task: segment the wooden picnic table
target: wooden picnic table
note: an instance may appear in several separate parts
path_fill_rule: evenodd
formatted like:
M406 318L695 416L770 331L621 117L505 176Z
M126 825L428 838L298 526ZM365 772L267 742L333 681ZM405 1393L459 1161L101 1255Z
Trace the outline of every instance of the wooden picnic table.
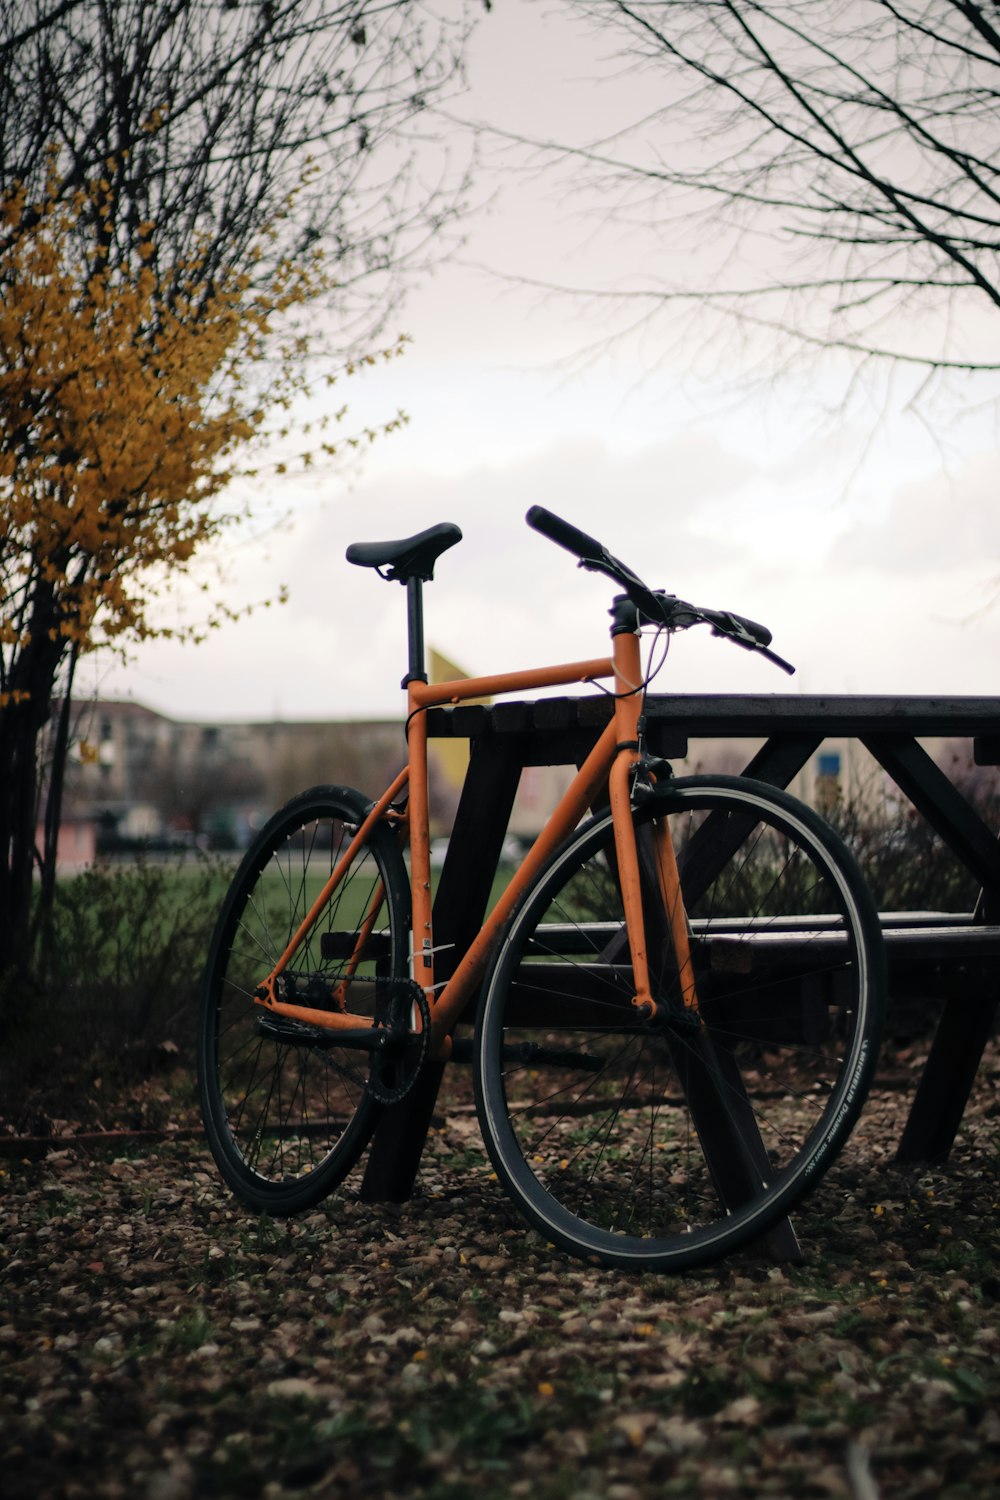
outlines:
M882 913L891 996L916 983L935 988L942 1001L941 1015L898 1148L898 1161L938 1161L949 1152L995 1020L1000 989L1000 841L952 780L920 744L920 739L972 739L976 764L1000 765L1000 698L930 698L797 695L675 695L646 699L650 750L672 761L686 757L690 740L761 741L743 773L786 788L826 740L858 740L975 879L982 892L974 910L959 914ZM610 698L602 695L431 709L428 727L431 736L469 739L469 765L434 901L435 947L444 950L438 979L446 979L482 926L522 770L530 766L579 764L612 713ZM367 1201L402 1201L411 1196L444 1067L429 1065L408 1097L385 1112L373 1139L361 1191Z

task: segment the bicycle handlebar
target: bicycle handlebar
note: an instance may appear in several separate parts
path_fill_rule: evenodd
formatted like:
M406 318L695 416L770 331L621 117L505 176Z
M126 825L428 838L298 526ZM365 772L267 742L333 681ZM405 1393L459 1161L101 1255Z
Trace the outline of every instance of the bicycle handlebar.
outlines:
M540 506L534 505L527 511L526 520L530 527L570 552L584 565L608 561L614 561L601 543L562 518Z
M608 551L604 545L556 515L539 506L532 506L527 513L526 520L531 527L563 547L578 558L580 567L602 573L620 585L642 614L655 623L669 624L664 611L666 596L653 591L626 565Z
M766 627L733 612L712 610L695 606L661 591L653 591L633 571L607 550L603 544L555 514L536 504L527 511L526 520L529 526L574 555L582 568L601 573L618 583L643 616L653 623L674 630L686 629L698 623L710 624L713 634L730 640L745 649L758 652L786 672L793 673L795 668L770 649L771 633Z

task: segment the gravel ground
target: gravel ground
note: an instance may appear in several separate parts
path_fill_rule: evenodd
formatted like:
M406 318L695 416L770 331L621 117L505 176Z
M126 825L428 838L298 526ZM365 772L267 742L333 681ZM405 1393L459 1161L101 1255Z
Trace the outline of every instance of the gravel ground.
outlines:
M558 1256L520 1224L483 1162L474 1119L443 1096L416 1198L406 1206L364 1206L347 1190L287 1226L247 1216L227 1194L195 1130L101 1148L69 1135L34 1149L8 1135L0 1165L0 1484L9 1500L75 1496L183 1500L198 1496L382 1496L634 1500L647 1496L987 1496L1000 1490L1000 1053L994 1047L983 1066L960 1139L946 1167L903 1171L891 1161L908 1101L905 1091L876 1088L854 1142L796 1221L807 1254L802 1266L782 1266L750 1257L686 1277L628 1276L584 1267Z

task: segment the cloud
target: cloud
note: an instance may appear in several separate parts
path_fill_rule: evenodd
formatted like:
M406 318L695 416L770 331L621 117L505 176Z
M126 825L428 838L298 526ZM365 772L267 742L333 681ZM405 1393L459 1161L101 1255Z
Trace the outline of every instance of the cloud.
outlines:
M900 486L884 514L868 516L835 503L838 482L831 455L820 446L812 473L804 460L793 472L734 450L725 435L693 431L620 452L607 439L574 433L456 463L445 473L387 447L356 487L320 501L318 488L304 493L290 524L269 537L267 551L248 548L230 558L234 590L240 597L261 597L287 582L291 603L213 634L200 649L149 645L131 672L104 678L102 691L122 690L178 716L203 719L388 717L399 712L405 660L405 592L343 559L350 541L402 536L444 519L459 523L466 539L442 557L426 597L426 639L471 672L488 672L605 654L611 587L523 524L528 505L541 503L599 537L650 581L706 605L731 608L762 620L774 631L775 647L801 668L790 683L759 661L694 631L676 641L657 689L690 692L989 692L1000 613L988 613L971 629L968 617L987 602L987 583L999 569L1000 510L994 497L995 459L983 452L958 469L949 484L940 474Z
M576 568L571 557L525 527L527 507L541 503L597 536L654 584L682 593L710 550L714 568L737 567L741 550L720 533L706 546L702 507L734 497L754 478L754 466L709 436L686 435L622 456L595 438L568 437L444 476L431 470L381 469L349 492L323 502L311 490L262 549L244 549L228 566L234 598L260 598L287 583L291 602L212 634L198 650L151 644L126 676L131 690L141 699L191 717L333 717L396 711L405 663L405 591L347 563L343 554L350 541L403 536L443 519L459 523L465 540L441 558L426 597L426 639L472 671L492 671L604 653L607 643L606 613L613 586ZM127 679L123 673L111 672L105 691Z
M893 494L885 516L857 525L837 539L829 554L830 565L835 568L872 570L889 575L941 575L969 564L980 564L984 576L1000 573L1000 454L984 451L965 460L951 474L942 471L902 486Z

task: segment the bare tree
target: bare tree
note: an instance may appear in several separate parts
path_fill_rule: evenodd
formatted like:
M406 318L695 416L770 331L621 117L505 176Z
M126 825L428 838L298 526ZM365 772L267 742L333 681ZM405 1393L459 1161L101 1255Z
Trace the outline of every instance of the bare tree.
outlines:
M617 59L650 107L605 138L547 143L546 150L581 167L596 196L596 212L631 233L632 267L614 287L581 289L618 302L638 324L657 312L696 307L808 347L839 347L865 359L934 370L996 371L1000 300L1000 11L995 0L622 0L585 0L571 9L585 14L602 40L614 39ZM649 248L657 252L657 273L645 274Z
M321 242L336 273L340 326L356 292L368 285L367 311L391 307L391 275L427 247L461 203L463 179L450 171L443 150L427 155L431 132L419 126L426 109L457 79L466 36L482 0L84 0L7 0L0 13L0 187L19 182L33 195L45 184L54 148L67 194L103 175L108 179L107 253L111 261L133 259L149 223L157 225L157 253L173 264L196 247L208 275L245 269L262 227L284 218L284 229L257 268L258 277ZM314 167L308 186L301 180L307 158Z

